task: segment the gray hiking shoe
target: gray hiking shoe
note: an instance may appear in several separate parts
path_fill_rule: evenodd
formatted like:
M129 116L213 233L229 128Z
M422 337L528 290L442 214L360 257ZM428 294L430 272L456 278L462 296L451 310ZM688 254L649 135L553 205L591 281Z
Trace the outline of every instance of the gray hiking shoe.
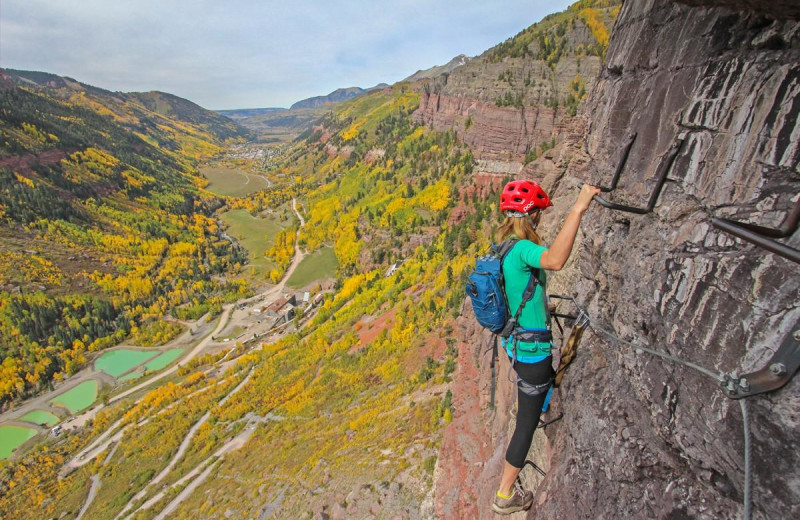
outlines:
M502 498L496 494L491 507L496 513L503 514L508 514L529 509L533 501L533 493L522 488L519 481L515 482L511 497L507 499Z

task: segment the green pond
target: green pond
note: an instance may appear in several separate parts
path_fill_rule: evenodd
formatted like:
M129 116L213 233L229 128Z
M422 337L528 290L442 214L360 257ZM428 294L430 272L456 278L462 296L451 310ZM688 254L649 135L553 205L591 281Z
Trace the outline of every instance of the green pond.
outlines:
M145 370L152 371L159 370L167 366L183 354L183 349L172 349L162 353L161 355L150 361L145 366Z
M105 372L113 377L118 377L131 369L155 356L159 352L155 351L129 350L128 349L121 349L104 353L95 363L95 368Z
M65 406L71 413L77 413L87 408L93 404L97 397L98 389L98 381L90 380L82 383L70 390L53 399L51 402Z
M117 379L118 382L126 382L132 380L137 379L143 376L143 372L133 371Z
M16 448L38 433L35 429L16 426L0 426L0 459L5 459L9 457L13 451Z
M57 424L61 420L56 416L49 412L41 410L35 410L30 412L19 419L20 421L24 421L39 425L44 424L51 427Z

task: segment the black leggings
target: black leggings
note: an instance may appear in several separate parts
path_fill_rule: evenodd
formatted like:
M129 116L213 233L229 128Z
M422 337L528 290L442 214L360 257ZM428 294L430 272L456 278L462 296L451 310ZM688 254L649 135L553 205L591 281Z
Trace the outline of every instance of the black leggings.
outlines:
M538 424L547 392L543 392L533 397L523 393L518 385L517 393L518 399L518 408L515 429L508 447L505 458L508 463L517 468L522 468L527 456L535 430ZM537 363L525 363L517 361L514 366L519 378L532 385L543 385L553 378L552 357L550 356Z

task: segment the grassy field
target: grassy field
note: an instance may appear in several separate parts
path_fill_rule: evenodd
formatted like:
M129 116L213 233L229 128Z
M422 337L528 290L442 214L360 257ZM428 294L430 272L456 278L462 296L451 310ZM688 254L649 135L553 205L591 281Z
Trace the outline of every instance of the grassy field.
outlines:
M302 288L314 282L334 278L338 263L332 248L324 247L304 258L287 282L287 285L294 288Z
M210 183L207 189L215 194L236 197L242 197L268 187L270 182L262 176L249 173L237 169L221 167L204 167L199 170L205 177L209 179Z
M264 252L270 248L276 236L284 227L273 220L255 217L251 216L247 210L242 209L226 212L220 216L221 221L228 226L227 233L248 250L249 263L244 269L245 277L254 281L264 281L264 279L275 266L271 261L264 256ZM286 223L291 225L293 221Z

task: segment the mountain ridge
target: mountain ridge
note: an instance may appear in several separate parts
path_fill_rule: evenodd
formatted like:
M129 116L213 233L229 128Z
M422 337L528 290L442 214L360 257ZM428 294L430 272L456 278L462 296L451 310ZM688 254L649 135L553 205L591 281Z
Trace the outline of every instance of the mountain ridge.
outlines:
M443 74L447 74L451 72L455 69L471 61L473 58L469 57L464 54L460 54L444 65L434 66L427 69L422 69L407 77L402 81L417 81L425 79L431 79Z
M226 139L246 137L248 131L229 119L204 108L191 101L172 94L157 91L143 92L131 92L111 91L83 83L75 79L44 72L12 69L0 69L0 73L9 79L14 85L48 89L56 94L67 98L75 93L85 92L116 103L130 102L139 104L148 110L161 115L174 117L192 124L200 126L211 133L214 137L222 141Z
M318 108L330 103L336 103L348 100L372 91L390 86L385 83L379 83L378 85L365 89L358 87L353 87L339 88L326 95L308 98L298 101L291 105L290 109L314 108Z
M110 263L87 283L104 290L121 278L128 281L114 297L125 298L153 279L203 321L201 303L227 304L222 316L264 320L267 302L242 298L239 287L203 292L207 284L231 280L249 267L216 222L216 209L239 209L246 219L282 218L290 203L305 224L281 230L264 255L288 261L295 251L334 253L336 280L329 288L308 287L318 306L297 307L279 337L258 337L237 321L199 325L213 348L176 372L167 383L100 410L86 426L57 438L41 435L0 466L0 512L10 517L114 518L130 506L132 518L322 518L489 519L511 426L517 386L499 376L511 370L504 355L495 366L463 293L465 279L498 223L496 190L509 178L539 181L553 200L539 227L545 243L551 243L574 202L579 182L605 184L625 156L619 188L602 196L618 204L641 205L653 194L655 173L678 144L667 182L648 213L623 213L595 203L585 217L569 264L548 277L548 292L573 296L593 321L563 382L553 395L549 427L537 430L529 457L547 476L525 467L521 479L535 494L534 507L520 518L734 518L752 504L755 517L797 517L796 466L798 380L777 391L733 403L725 393L749 388L735 375L758 369L797 329L799 284L794 263L724 233L711 223L712 216L762 223L781 222L797 206L798 22L793 5L783 1L748 10L751 0L691 0L676 2L581 0L562 13L555 13L446 74L395 85L322 108L322 117L270 164L268 188L242 197L213 197L204 192L195 165L223 150L223 143L193 124L171 119L179 110L162 95L134 107L34 99L26 86L15 99L0 91L4 124L1 163L3 237L25 231L25 238L78 240L81 220L42 213L62 208L57 196L40 205L30 191L69 187L57 192L78 211L104 217L73 249L101 246ZM69 299L50 306L39 295L23 303L13 294L15 316L46 307L39 320L87 306ZM6 264L23 267L46 286L59 277L47 263L24 264L25 246L20 240ZM59 479L58 469L103 437L95 458ZM726 387L667 359L691 361L727 378ZM103 333L115 330L106 305L99 304L92 327ZM53 132L47 113L93 123ZM121 135L114 118L126 119L126 157L103 134ZM159 317L168 302L143 298L129 303ZM133 213L147 205L170 210L137 221ZM751 415L752 441L744 441L741 402ZM4 360L0 382L23 380ZM192 195L188 199L158 187L172 182ZM23 332L47 339L34 318ZM755 455L750 469L741 453L750 442ZM636 345L668 355L655 358ZM67 345L71 331L57 329Z

